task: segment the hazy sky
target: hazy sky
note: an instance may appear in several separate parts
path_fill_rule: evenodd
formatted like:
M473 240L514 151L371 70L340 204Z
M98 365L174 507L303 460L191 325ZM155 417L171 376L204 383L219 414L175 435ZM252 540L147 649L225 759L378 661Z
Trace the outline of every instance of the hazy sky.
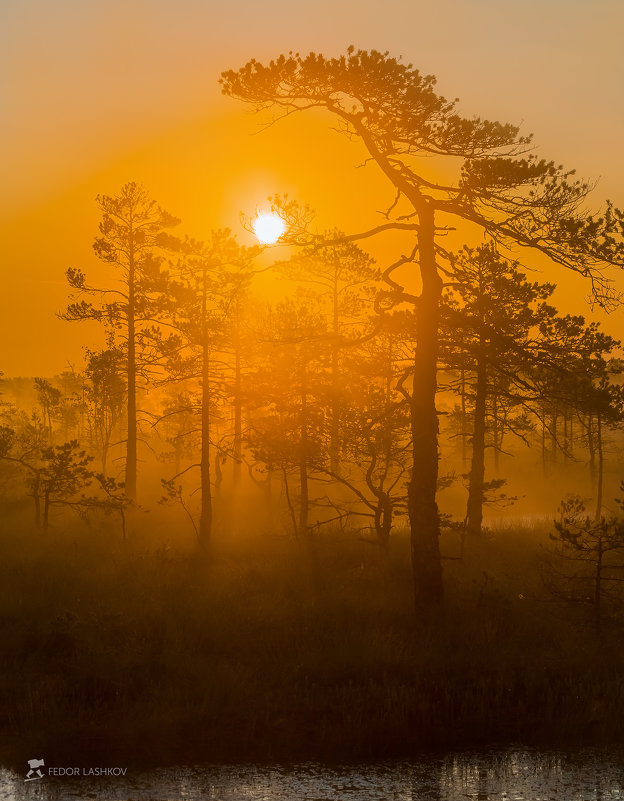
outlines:
M357 154L316 120L305 132L300 124L251 137L257 123L240 104L220 96L217 80L221 70L237 67L250 58L267 59L289 50L342 53L348 45L386 50L437 76L439 92L460 99L462 112L513 122L534 133L540 154L577 168L580 176L600 179L595 195L597 206L605 196L624 206L624 160L621 152L624 135L624 61L621 54L624 7L622 0L437 0L318 0L308 3L236 0L0 0L0 89L2 284L0 291L0 369L9 375L53 374L69 360L80 365L80 345L89 335L53 317L66 303L65 267L81 266L91 274L99 270L90 248L99 217L93 199L98 192L114 194L125 181L138 180L170 211L183 218L185 231L201 238L203 229L226 225L238 229L238 211L252 209L271 193L282 190L324 207L339 215L349 203L348 222L359 209L350 202L359 177L351 177ZM624 336L621 311L607 323L612 334Z

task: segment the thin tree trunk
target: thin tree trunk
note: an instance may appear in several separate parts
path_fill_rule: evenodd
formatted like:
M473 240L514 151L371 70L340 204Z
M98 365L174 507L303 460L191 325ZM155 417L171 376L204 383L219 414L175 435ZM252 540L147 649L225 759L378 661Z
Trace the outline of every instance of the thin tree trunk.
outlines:
M307 366L305 356L302 356L301 379L301 402L300 435L299 470L300 478L300 499L299 532L304 538L308 536L309 501L308 478L308 431L307 408Z
M102 471L102 475L105 476L107 475L107 467L108 447L108 442L102 445L101 463Z
M601 603L601 584L603 560L602 538L599 538L595 578L594 597L595 625L598 632L601 628L601 618L602 614Z
M414 595L417 612L421 604L441 604L444 596L439 545L440 523L436 499L438 472L438 422L436 408L439 307L442 285L435 260L435 233L434 210L429 201L422 199L418 206L419 220L418 242L422 288L416 322L416 347L414 357L414 376L411 403L411 422L413 461L408 488L408 507L411 535L411 553L414 582Z
M202 382L201 415L201 459L200 463L201 479L201 505L199 531L199 540L202 548L207 548L210 543L212 532L212 502L210 468L210 349L207 313L207 271L204 267L202 295Z
M282 470L284 482L284 486L287 503L293 526L293 530L296 538L298 535L298 530L297 521L294 508L291 499L286 468L282 467Z
M390 534L392 526L393 510L393 506L386 495L379 499L374 514L374 522L377 538L380 545L384 551L388 551L390 542Z
M35 521L37 529L41 532L41 510L40 487L40 474L37 472L33 481L33 498L35 509Z
M128 312L127 316L128 336L127 359L127 437L126 454L125 493L130 500L136 500L137 490L137 413L136 390L136 362L135 299L135 266L133 250L131 245L129 257L128 298Z
M42 533L47 534L49 526L49 496L47 493L44 497L44 502L42 524Z
M233 454L234 458L233 475L233 482L235 491L239 488L241 480L242 464L242 407L241 384L241 357L240 350L241 346L240 335L240 299L238 294L236 298L235 317L235 369L234 392L234 431Z
M339 391L339 350L335 340L332 346L331 363L332 398L330 442L330 464L332 472L339 475L340 459L340 449L339 438L340 424L339 420L340 414ZM334 338L338 337L339 321L338 298L338 285L337 268L334 276L333 297L333 332Z
M596 503L595 520L599 522L601 515L603 500L603 484L604 462L602 435L601 415L599 411L596 417L596 437L598 461Z
M468 447L467 449L468 437L467 412L466 407L466 389L465 370L462 365L460 376L460 392L461 414L461 436L462 458L462 466L465 470L468 458Z
M553 404L551 430L551 455L553 468L556 468L558 457L557 429L558 421L558 407L556 401Z
M542 470L544 478L547 474L547 467L546 444L546 434L547 430L546 421L546 415L547 413L545 403L543 403L542 408L541 431L542 431L541 442Z
M596 481L596 474L595 445L593 427L593 415L589 414L588 418L587 431L589 457L590 478L592 489L595 487Z
M485 351L485 337L481 334L476 369L477 373L473 436L472 441L472 459L469 483L469 492L467 506L467 531L473 535L480 535L482 531L485 461L486 398L487 390L487 369Z
M502 446L502 435L499 442L498 392L496 383L494 386L492 392L493 412L492 410L493 430L494 469L497 476L499 475L500 457L500 450Z

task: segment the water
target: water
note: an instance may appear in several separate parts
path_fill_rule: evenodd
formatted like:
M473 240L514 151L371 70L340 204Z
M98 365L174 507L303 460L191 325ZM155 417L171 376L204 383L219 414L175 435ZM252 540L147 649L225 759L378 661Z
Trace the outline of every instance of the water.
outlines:
M570 753L509 750L450 754L439 758L427 757L419 760L336 766L308 763L293 765L260 765L243 764L232 766L202 765L166 768L142 772L128 768L125 776L64 779L46 774L42 780L24 782L27 767L22 775L0 768L0 801L57 801L91 799L98 801L299 801L490 801L602 801L624 798L624 751L589 750Z

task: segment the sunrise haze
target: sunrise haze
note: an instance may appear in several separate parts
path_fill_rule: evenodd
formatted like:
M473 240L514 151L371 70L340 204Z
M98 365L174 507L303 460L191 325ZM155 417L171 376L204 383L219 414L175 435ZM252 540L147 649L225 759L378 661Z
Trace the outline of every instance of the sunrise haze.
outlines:
M373 166L356 172L364 150L329 131L331 120L321 114L292 119L259 134L259 122L247 109L220 94L218 74L254 58L265 61L289 50L337 55L350 45L387 51L438 77L438 90L448 98L459 97L462 113L521 124L523 133L533 132L538 154L577 169L579 176L599 180L592 198L597 209L607 196L622 206L623 167L620 150L623 131L621 35L624 9L620 2L527 2L521 5L483 0L472 2L321 2L303 5L271 0L265 3L149 2L44 2L5 0L1 9L2 65L2 290L0 294L0 368L8 375L52 374L83 358L76 330L54 317L67 301L66 267L79 266L94 276L103 274L91 248L100 215L93 199L97 193L113 194L128 180L139 181L168 210L183 219L179 230L201 238L210 228L228 226L245 242L250 236L240 228L239 214L262 206L267 195L283 191L317 208L319 224L353 228L382 206L371 190L382 186ZM573 282L570 303L576 312L584 310L583 283ZM616 336L623 315L617 311L608 322ZM85 327L82 342L90 338Z

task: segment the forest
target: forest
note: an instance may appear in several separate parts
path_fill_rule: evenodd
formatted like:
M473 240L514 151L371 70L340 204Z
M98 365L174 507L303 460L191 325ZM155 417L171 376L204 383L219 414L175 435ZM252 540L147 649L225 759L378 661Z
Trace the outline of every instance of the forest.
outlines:
M56 375L2 376L0 393L0 657L6 674L0 697L0 739L17 762L36 745L48 753L132 753L152 764L195 753L214 759L397 756L423 749L496 742L593 742L622 738L624 597L624 362L621 343L606 314L619 308L617 269L624 266L623 215L609 200L593 215L594 188L560 165L535 157L531 138L512 125L463 116L435 89L435 80L385 53L350 50L341 58L289 55L222 73L222 92L283 126L291 115L324 112L384 179L389 196L374 199L379 220L357 232L321 227L306 200L273 194L265 215L278 223L275 235L262 236L255 217L244 217L241 232L215 228L200 240L142 184L133 180L95 200L99 216L92 266L68 266L66 308L52 310L83 344L84 359ZM558 308L557 285L568 272L577 276L589 301L584 315Z

